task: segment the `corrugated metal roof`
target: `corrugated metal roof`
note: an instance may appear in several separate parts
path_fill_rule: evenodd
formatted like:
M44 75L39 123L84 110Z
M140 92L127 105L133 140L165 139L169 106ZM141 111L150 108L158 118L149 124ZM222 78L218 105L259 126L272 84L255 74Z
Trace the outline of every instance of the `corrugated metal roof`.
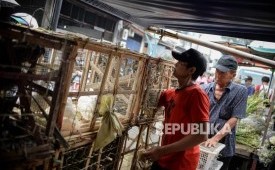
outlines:
M119 17L145 27L152 26L157 26L177 30L196 32L243 38L266 41L275 42L275 3L271 1L261 0L81 0L94 6Z

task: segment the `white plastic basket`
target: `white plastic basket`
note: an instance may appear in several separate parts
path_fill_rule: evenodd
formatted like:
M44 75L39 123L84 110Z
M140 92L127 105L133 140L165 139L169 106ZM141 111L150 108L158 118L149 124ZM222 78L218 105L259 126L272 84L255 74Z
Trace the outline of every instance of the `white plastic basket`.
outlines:
M210 168L208 169L211 170L220 170L223 164L223 162L217 160L213 160Z
M222 162L216 160L220 152L225 146L224 144L218 143L217 144L215 147L205 147L204 144L201 144L200 147L200 157L199 164L197 169L200 170L210 170L208 169L219 170L221 168L222 164Z

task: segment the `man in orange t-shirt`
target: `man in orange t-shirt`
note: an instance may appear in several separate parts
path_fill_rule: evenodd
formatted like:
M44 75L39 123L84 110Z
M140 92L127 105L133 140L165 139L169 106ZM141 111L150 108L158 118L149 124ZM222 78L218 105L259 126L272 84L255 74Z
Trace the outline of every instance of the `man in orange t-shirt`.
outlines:
M207 124L209 120L209 100L207 95L194 81L205 72L207 65L206 60L201 53L193 49L190 49L182 53L172 52L173 57L179 61L175 65L174 76L178 79L179 87L176 89L170 89L163 92L160 97L159 102L159 107L164 105L165 109L164 132L162 139L162 143L160 147L153 147L143 153L142 158L148 159L154 161L151 170L195 170L197 167L199 159L199 144L207 140Z

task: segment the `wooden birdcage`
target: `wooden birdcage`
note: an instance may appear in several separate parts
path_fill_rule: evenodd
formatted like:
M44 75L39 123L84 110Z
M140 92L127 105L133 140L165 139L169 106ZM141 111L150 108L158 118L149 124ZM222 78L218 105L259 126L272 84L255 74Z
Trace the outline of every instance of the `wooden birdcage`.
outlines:
M132 52L114 45L97 42L86 37L73 34L62 34L40 29L34 30L20 26L0 23L1 57L0 77L1 81L1 111L0 116L2 128L1 133L1 165L17 168L31 168L44 167L44 169L69 169L73 168L82 169L123 169L123 162L127 155L132 154L131 168L135 167L138 149L159 144L159 136L155 137L156 123L162 121L162 112L154 112L157 106L158 97L163 90L174 85L175 80L172 76L173 70L173 63L159 59L152 58L146 55ZM113 96L114 102L110 109L124 125L124 132L111 143L97 151L92 150L102 117L99 112L100 103L102 96L107 94Z

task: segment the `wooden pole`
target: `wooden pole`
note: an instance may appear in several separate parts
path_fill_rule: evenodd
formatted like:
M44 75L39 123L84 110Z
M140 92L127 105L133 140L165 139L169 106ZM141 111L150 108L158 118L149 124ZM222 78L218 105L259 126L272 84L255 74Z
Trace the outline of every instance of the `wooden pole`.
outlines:
M114 58L114 53L111 53L109 56L103 77L100 88L99 93L96 104L95 110L90 126L90 127L92 130L95 124L96 120L96 119L99 115L98 109L99 109L100 102L102 94L103 90L104 91L106 83L108 80L109 75L112 64L113 56Z
M99 52L94 52L94 54L92 54L96 57L95 58L92 62L91 60L90 63L89 62L92 71L90 79L90 82L93 83L95 79L95 75L96 71L94 68L94 64L96 66L98 63L100 55L99 57L100 52L99 54Z
M125 152L127 141L129 136L128 135L129 128L127 129L125 134L122 135L124 135L124 139L123 148L121 151L120 156L120 161L118 166L118 170L120 170L123 163L124 155L125 157ZM122 157L121 155L122 153Z
M55 126L57 123L57 127L60 128L62 127L63 116L65 107L67 102L67 98L69 90L69 87L73 70L75 58L77 54L77 51L78 47L76 46L69 46L65 44L63 49L62 62L60 66L59 72L60 80L56 81L55 83L54 94L52 100L52 102L49 115L49 120L47 123L46 133L48 136L52 136L54 131Z
M170 68L168 73L168 77L167 88L170 88L171 86L172 76L173 74L172 67L168 66Z
M133 83L132 91L133 90L137 92L135 94L131 94L129 99L129 103L130 103L132 104L128 105L126 112L126 115L133 114L133 108L134 104L133 103L138 96L137 95L139 94L139 90L141 90L138 86L140 82L141 78L139 78L143 75L144 67L144 59L140 58L142 59L139 59L138 64L138 68L136 72L137 77L135 79Z
M269 110L268 115L265 121L265 128L261 144L261 146L263 146L266 139L267 131L268 133L269 126L271 119L274 109L275 103L275 96L273 93L272 98Z
M163 80L165 79L165 74L164 76L165 70L165 68L169 66L165 66L163 63L162 66L163 67L161 71L161 74L159 74L163 76L160 77L159 88L159 92L158 90L156 101L157 99L156 103L158 103L159 96L160 96L163 89L163 84L164 84ZM155 117L156 112L153 110L152 118L156 118ZM157 109L157 105L155 106L156 108L153 109ZM159 63L158 68L160 65ZM167 81L169 81L168 78Z
M114 99L115 100L117 94L119 86L119 79L120 69L122 61L122 57L123 56L119 55L117 65L115 67L115 80L113 89ZM113 104L114 106L115 102L114 100Z
M256 61L262 64L273 67L275 66L275 61L267 59L251 54L241 51L215 43L202 40L191 36L178 33L174 31L168 31L158 28L154 27L150 27L149 26L148 31L159 34L162 36L166 36L178 39L180 39L188 41L213 49L220 51L222 51L229 54L238 56L249 59L252 61Z
M134 154L132 159L131 170L135 170L136 169L137 157L137 153L140 147L139 146L140 141L142 137L141 133L142 135L144 128L145 125L140 125L139 132L136 145L136 149L134 150Z
M92 153L93 153L94 143L95 143L94 141L91 147L89 152L87 162L86 160L85 170L88 170L91 159Z
M84 66L81 78L80 89L79 87L80 91L85 91L86 84L88 76L90 64L91 55L91 51L87 51L85 59L85 66Z
M120 165L120 161L122 163L124 155L123 153L125 148L126 143L125 143L127 140L127 133L129 131L124 132L126 133L123 133L119 140L119 142L117 150L117 156L115 160L115 162L113 168L114 169L118 170L121 164Z
M141 82L137 84L136 85L136 89L138 89L138 90L135 97L133 101L133 107L130 111L130 120L134 125L137 121L137 120L141 105L143 97L145 85L146 76L148 76L147 72L148 72L147 68L149 61L149 59L145 59L144 61L143 59L139 61L142 62L139 64L140 72L138 73L139 77L137 77L137 82Z
M146 136L145 143L145 149L149 148L148 147L149 138L150 134L150 129L151 123L148 123L147 128Z

